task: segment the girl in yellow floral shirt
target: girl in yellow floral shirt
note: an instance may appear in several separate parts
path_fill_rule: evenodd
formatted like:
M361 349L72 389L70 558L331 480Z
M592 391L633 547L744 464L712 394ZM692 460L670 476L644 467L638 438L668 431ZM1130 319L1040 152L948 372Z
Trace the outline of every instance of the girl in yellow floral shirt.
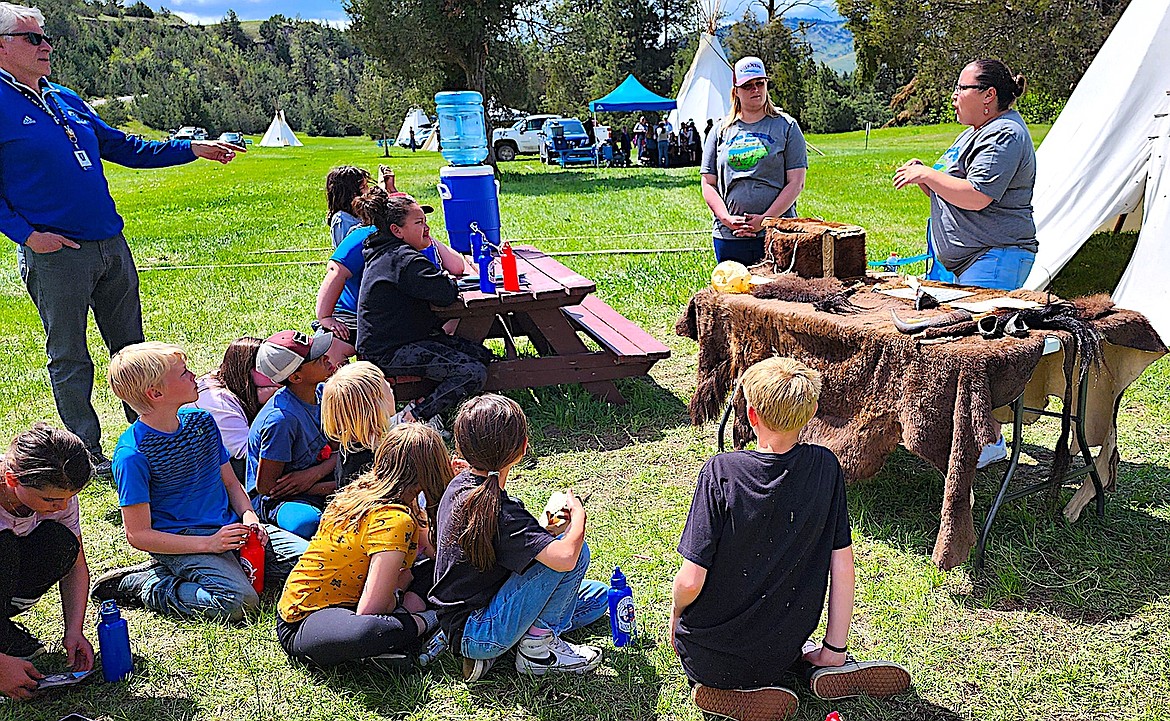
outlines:
M435 611L426 611L425 589L411 590L413 578L411 568L418 554L433 556L433 542L425 511L417 505L420 491L429 503L436 503L453 476L451 459L439 434L423 424L405 424L389 431L376 450L373 469L335 495L325 510L318 530L287 581L278 606L277 637L288 656L323 668L370 657L398 657L437 625Z

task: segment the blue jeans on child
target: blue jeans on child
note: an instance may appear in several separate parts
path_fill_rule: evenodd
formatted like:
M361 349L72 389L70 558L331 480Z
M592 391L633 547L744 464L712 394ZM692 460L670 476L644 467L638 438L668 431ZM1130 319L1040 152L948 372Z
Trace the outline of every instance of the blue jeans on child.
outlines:
M1035 252L1016 247L991 248L983 254L970 266L957 277L956 284L1004 290L1013 290L1021 288L1028 277L1036 256Z
M512 574L488 606L473 613L465 623L461 651L463 658L489 659L498 657L514 646L533 625L548 629L558 634L589 625L604 616L608 607L608 584L584 578L590 559L589 547L584 545L575 568L567 572L557 572L536 561L523 574Z
M200 617L216 621L240 621L249 612L259 608L259 598L242 568L236 551L214 554L150 554L160 565L151 571L155 578L140 587L141 600L146 607L157 612L181 616ZM263 524L270 542L266 550L265 569L265 582L267 588L280 587L308 545L305 540L270 524Z

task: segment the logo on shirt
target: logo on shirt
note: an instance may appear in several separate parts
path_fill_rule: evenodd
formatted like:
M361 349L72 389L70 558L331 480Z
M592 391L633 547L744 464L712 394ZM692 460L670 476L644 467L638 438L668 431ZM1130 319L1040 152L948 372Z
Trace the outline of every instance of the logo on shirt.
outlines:
M733 170L742 172L754 169L768 154L771 137L765 134L751 132L747 133L741 132L734 137L728 146L728 164Z
M29 116L26 115L23 120L23 125L31 125L36 123L36 121Z

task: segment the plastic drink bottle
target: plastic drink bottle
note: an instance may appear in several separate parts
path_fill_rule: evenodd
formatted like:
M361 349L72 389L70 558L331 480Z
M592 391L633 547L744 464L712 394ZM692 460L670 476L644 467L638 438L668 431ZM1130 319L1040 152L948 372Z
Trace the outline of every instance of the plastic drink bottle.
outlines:
M114 600L106 600L101 604L99 621L97 628L103 676L106 682L114 682L126 679L133 671L133 659L131 653L127 622L121 618L119 610Z
M247 538L239 553L240 564L257 594L263 594L265 582L265 546L260 542L259 535L255 529L251 529Z
M476 258L476 262L479 268L479 287L481 292L489 294L496 294L496 287L491 270L491 264L493 259L492 250L489 244L481 241L478 247L478 253Z
M432 244L420 251L421 254L437 267L441 268L441 265L438 256L437 248Z
M503 283L505 291L516 292L520 290L519 279L516 257L509 242L504 242L501 251L501 263L503 279Z
M480 164L487 156L488 152L482 100L482 95L474 91L448 91L435 94L435 98L440 136L442 140L441 149L442 154L447 161L456 166L466 166Z
M628 586L626 578L619 567L615 567L611 580L608 596L611 631L615 646L620 647L628 645L637 635L634 604L632 596L632 589Z

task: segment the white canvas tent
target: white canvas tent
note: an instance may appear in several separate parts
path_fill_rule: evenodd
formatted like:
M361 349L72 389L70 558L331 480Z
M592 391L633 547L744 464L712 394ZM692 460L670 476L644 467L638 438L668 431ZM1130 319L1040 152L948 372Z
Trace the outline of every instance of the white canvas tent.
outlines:
M436 125L432 130L426 141L423 145L422 150L434 152L440 152L440 134Z
M423 110L416 107L409 110L404 118L403 123L396 138L396 144L402 147L409 147L410 137L410 131L413 130L415 135L416 147L422 148L431 129L431 121Z
M699 37L699 46L681 85L677 98L677 108L671 111L668 118L673 128L679 128L682 122L693 120L701 133L709 118L717 121L728 113L730 105L730 95L733 79L732 67L725 51L715 34L718 20L720 0L702 0L701 5L705 26Z
M1037 152L1037 178L1033 203L1039 249L1033 269L1026 282L1027 289L1043 289L1097 229L1112 230L1122 214L1127 228L1141 227L1136 250L1112 298L1120 306L1144 313L1165 342L1170 340L1170 285L1165 276L1170 264L1170 50L1170 4L1164 0L1132 0L1084 76Z
M299 147L303 146L286 122L283 110L277 110L270 125L259 144L263 147Z

